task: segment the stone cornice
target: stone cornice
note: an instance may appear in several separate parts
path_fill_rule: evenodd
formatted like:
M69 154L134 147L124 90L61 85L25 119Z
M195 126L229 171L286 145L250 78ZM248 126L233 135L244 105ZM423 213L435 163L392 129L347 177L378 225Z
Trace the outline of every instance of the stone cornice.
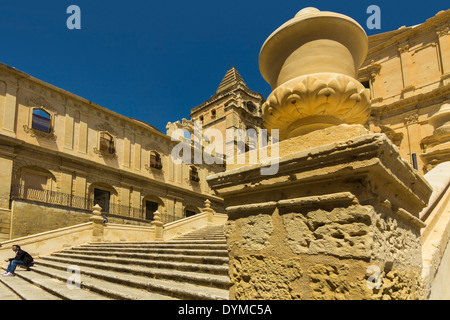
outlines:
M370 189L370 193L357 197L360 203L369 203L374 196L378 199L386 199L395 210L401 207L416 217L419 212L425 205L432 190L429 185L406 161L402 160L397 149L384 134L366 134L349 140L321 146L290 154L280 158L278 173L268 176L261 175L260 170L263 164L249 165L209 176L207 180L211 187L221 196L238 196L243 194L251 198L251 193L269 192L275 182L278 190L293 188L301 188L312 189L315 184L324 185L328 183L331 185L346 184L357 192L359 182ZM403 190L394 196L386 190L386 186L395 186L396 190ZM278 201L268 196L267 202Z
M371 108L371 116L377 118L388 118L394 116L413 110L417 109L417 104L424 103L440 103L435 99L442 99L442 101L448 100L450 97L450 85L446 85L426 93L419 94L406 98L400 100L392 103L374 107L373 105Z
M127 123L131 127L138 128L144 131L144 132L154 134L167 140L170 140L170 137L161 132L152 126L142 121L138 120L122 115L79 96L63 89L62 89L31 76L22 71L16 69L0 62L0 71L13 76L16 80L15 85L17 86L19 81L28 81L36 85L42 86L44 88L58 94L62 95L66 101L71 100L81 104L86 107L118 119Z
M120 177L119 181L126 179L149 185L149 187L154 186L160 188L164 188L177 194L185 194L190 196L207 198L212 200L222 202L221 198L214 195L206 194L200 194L197 192L182 188L172 184L158 181L154 179L148 178L142 175L127 171L122 169L114 168L96 162L91 160L78 157L76 155L68 154L58 151L46 149L23 141L15 138L10 137L0 134L0 143L4 146L8 146L11 151L11 147L18 148L22 148L35 153L40 153L51 158L52 159L59 158L60 163L64 163L65 167L65 170L69 170L70 164L75 163L76 165L73 169L78 172L77 166L82 165L84 170L81 174L86 174L86 168L91 168L108 174L112 174ZM12 154L10 150L8 154Z
M374 55L376 55L380 51L392 46L397 47L401 44L405 45L407 41L411 36L416 35L420 35L426 33L426 32L435 30L436 28L440 28L444 23L449 23L450 19L450 10L445 10L447 11L440 12L433 17L418 25L414 27L402 27L397 31L405 30L387 39L381 43L371 48L369 47L369 50L366 61L370 61ZM369 45L370 47L370 42L371 36L369 38ZM371 37L375 37L380 35L375 35Z

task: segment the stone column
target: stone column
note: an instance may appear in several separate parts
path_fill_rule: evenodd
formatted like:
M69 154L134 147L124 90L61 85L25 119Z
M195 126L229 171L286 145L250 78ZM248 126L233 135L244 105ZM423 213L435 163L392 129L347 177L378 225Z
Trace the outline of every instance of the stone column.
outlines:
M211 188L224 199L228 220L225 226L230 262L231 299L414 299L422 297L420 274L422 261L421 256L420 229L425 226L418 217L420 210L426 205L431 192L430 186L408 163L401 159L398 150L384 134L370 134L363 125L368 120L370 104L367 90L355 79L356 73L367 52L367 35L353 19L337 14L308 8L301 11L269 37L261 50L260 61L261 72L274 89L263 107L263 118L267 129L280 131L278 172L268 175L261 175L262 169L267 164L237 166L232 170L207 177Z

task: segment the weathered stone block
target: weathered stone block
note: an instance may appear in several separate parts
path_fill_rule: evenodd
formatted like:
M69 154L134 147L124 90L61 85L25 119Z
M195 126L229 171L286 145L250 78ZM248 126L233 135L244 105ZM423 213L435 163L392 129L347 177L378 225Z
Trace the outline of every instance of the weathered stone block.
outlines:
M286 259L271 257L268 258L261 255L245 255L239 256L232 260L230 275L235 285L233 290L236 299L275 299L282 300L299 299L301 297L295 289L295 285L302 276L301 261L297 258L290 258Z

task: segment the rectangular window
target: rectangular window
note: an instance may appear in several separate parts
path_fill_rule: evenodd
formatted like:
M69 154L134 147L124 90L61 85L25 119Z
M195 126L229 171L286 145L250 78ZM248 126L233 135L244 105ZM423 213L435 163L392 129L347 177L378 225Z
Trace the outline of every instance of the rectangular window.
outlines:
M197 168L193 167L191 167L190 170L190 180L193 181L198 182L200 181Z
M50 133L51 128L50 123L50 115L45 112L42 110L37 109L33 111L32 118L32 129L38 130L46 133Z
M155 152L152 152L150 155L150 167L158 169L162 169L162 165L161 158L159 154Z
M113 154L115 153L114 138L110 135L108 133L102 132L100 136L100 151L105 152L109 152L107 153Z
M417 156L416 153L413 153L412 156L412 164L414 169L417 170L418 170Z

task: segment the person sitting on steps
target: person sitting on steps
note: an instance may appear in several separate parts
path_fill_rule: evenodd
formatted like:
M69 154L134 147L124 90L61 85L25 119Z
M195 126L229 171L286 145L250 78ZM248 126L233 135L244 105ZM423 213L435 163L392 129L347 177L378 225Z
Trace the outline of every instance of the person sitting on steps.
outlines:
M30 268L30 267L34 265L34 263L33 259L30 254L21 249L19 245L14 245L13 244L12 249L16 254L17 255L13 258L7 259L4 261L8 262L9 260L9 264L3 276L14 276L15 268L16 270L17 265L21 265L26 267L29 272Z

